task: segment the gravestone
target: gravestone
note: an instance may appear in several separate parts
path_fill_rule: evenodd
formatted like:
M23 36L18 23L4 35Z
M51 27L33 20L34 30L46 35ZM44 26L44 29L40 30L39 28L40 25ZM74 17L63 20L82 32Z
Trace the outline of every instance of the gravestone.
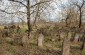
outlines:
M74 41L75 37L75 32L72 32L72 36L70 40L72 43Z
M13 38L7 37L4 39L8 42L13 42L15 40Z
M2 37L8 37L9 36L8 29L4 29L2 32Z
M22 44L24 45L29 43L28 37L26 33L22 38Z
M56 34L52 35L52 39L51 37L52 42L55 42L56 40ZM58 39L58 38L57 37L57 39Z
M0 53L2 55L13 55L11 52L7 51L2 51L4 52Z
M68 32L68 38L67 36L68 40L69 42L72 37L72 32Z
M72 33L70 32L69 31L67 37L64 38L63 43L63 50L62 48L63 52L62 55L71 55L70 50L70 43L71 45L70 40L72 36Z
M38 41L38 45L39 47L43 47L44 38L43 34L39 34Z
M74 42L78 42L80 35L79 33L76 33L74 38Z
M61 32L60 35L60 39L64 39L67 35L67 33L65 32Z
M83 41L83 38L84 34L82 33L80 33L79 41Z

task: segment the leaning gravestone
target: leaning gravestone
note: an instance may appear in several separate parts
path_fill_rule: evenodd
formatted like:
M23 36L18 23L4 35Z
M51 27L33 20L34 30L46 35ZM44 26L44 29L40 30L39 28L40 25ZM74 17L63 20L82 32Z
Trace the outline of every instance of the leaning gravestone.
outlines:
M43 34L39 34L38 41L38 45L39 47L43 47L44 37L44 35Z
M62 53L63 51L62 55L70 55L71 54L70 51L70 39L72 35L71 31L70 33L69 31L67 37L64 38L63 43L63 47L62 51L63 49Z

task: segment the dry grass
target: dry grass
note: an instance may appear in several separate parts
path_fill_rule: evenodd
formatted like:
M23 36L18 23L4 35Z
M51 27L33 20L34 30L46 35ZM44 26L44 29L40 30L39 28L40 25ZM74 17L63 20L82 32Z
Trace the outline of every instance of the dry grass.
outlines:
M27 54L32 55L61 55L62 54L61 50L62 52L62 41L58 41L59 32L58 32L59 27L52 27L48 26L44 27L45 33L48 35L44 35L45 37L43 45L44 45L43 48L38 47L37 44L37 38L39 34L40 33L36 31L37 29L36 28L34 29L33 30L31 34L31 36L29 40L27 41L29 41L29 45L26 46L28 47L24 46L23 47L22 38L24 36L26 36L25 30L27 29L27 26L23 26L25 27L21 27L20 33L10 33L11 35L11 37L8 36L7 38L7 36L5 37L0 36L0 55L29 55ZM71 46L72 51L71 49L72 55L77 55L81 53L79 52L81 52L79 48L80 48L81 43L80 42L76 43L72 42L74 43L71 43L72 47ZM39 30L41 26L37 28L39 29L37 30ZM55 40L54 41L52 40L54 37ZM83 50L83 55L85 53ZM1 31L0 34L1 35L2 35ZM56 29L57 31L55 31Z

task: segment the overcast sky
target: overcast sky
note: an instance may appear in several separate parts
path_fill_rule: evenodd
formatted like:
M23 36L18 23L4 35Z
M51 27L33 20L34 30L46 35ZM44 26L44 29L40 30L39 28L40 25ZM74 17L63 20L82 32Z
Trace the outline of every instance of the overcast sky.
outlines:
M12 6L11 8L8 9L7 11L9 12L16 12L17 10L24 11L25 12L26 11L26 8L25 7L19 7L17 8L17 6L18 4L17 3L13 4L13 6L12 5L8 0L2 0L3 2L0 3L0 9L3 9L3 10L7 8L7 6ZM57 20L61 19L59 17L60 15L59 13L61 10L59 6L60 6L60 4L61 2L57 2L57 6L56 3L53 3L51 5L57 9L54 10L53 13L52 13L49 18L52 20L55 20L56 19ZM11 18L13 18L13 20L17 21L18 20L18 18L24 18L26 22L26 14L25 14L25 17L22 16L23 14L22 15L9 15L9 14L5 14L5 13L3 13L4 15L2 15L0 14L0 17L2 17L0 18L1 19L1 18L6 18L9 21L9 17L11 21ZM68 3L68 0L61 0L64 5ZM32 0L31 0L31 4L33 4ZM23 3L26 4L26 2ZM15 7L12 7L15 6ZM4 15L6 15L4 16ZM15 17L15 16L17 16ZM20 0L21 1L21 0ZM8 19L7 18L8 18ZM57 19L56 18L57 18Z

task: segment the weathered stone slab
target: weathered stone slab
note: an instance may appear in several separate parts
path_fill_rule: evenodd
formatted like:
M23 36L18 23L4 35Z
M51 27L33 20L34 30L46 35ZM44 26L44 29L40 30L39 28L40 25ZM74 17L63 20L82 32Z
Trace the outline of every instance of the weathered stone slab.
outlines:
M29 42L28 36L26 35L25 34L22 38L22 41L23 45L26 44L30 43Z
M76 33L74 38L74 42L78 42L80 35L79 33Z
M72 36L72 33L70 32L69 31L67 37L64 38L63 43L63 50L62 48L63 52L62 55L70 55L71 54L70 51L70 43L71 45L70 40Z
M44 35L43 34L39 34L38 41L38 45L39 47L43 47L44 37Z
M67 33L65 32L61 32L60 34L60 38L63 39L67 36Z

